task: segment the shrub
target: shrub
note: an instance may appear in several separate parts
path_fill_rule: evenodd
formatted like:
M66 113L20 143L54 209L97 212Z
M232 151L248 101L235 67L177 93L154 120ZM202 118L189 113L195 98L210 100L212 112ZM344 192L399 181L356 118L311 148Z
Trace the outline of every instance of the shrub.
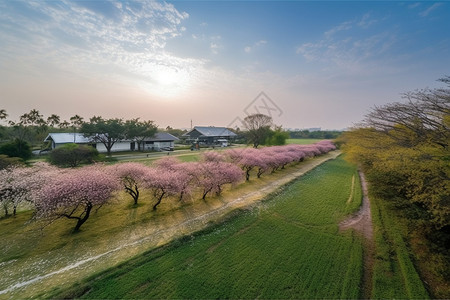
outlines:
M22 159L18 157L10 157L6 155L2 154L0 154L0 170L3 169L5 169L9 167L22 165L24 164Z
M75 144L67 144L55 149L50 152L49 159L50 163L60 166L64 166L75 167L83 163L93 163L94 159L98 157L98 152L95 148L88 146Z
M30 144L25 141L17 139L14 139L16 140L3 144L0 148L0 154L2 154L6 155L10 157L17 157L21 158L25 160L29 159L32 155L32 152Z

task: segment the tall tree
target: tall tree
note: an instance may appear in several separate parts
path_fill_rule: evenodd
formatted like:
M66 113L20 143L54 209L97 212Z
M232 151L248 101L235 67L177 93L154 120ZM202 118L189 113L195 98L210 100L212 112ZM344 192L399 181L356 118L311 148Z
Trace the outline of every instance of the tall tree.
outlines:
M450 165L449 161L450 153L449 145L450 137L450 88L445 89L427 89L404 94L408 102L398 103L393 103L377 107L371 110L359 127L345 133L342 139L344 143L343 148L348 154L348 158L360 164L368 173L377 186L376 191L384 198L402 202L404 211L422 212L422 217L430 222L426 223L432 225L437 229L449 230L450 224L450 200L448 192L450 188ZM441 80L450 87L450 81L448 77Z
M138 151L144 150L143 143L145 139L153 137L157 131L157 126L151 121L140 121L138 117L135 119L127 120L125 123L126 131L126 135L128 139L136 141L138 147Z
M0 120L6 119L8 116L8 114L7 114L5 109L0 109Z
M249 142L252 143L254 148L257 148L259 145L264 143L267 138L270 134L270 129L273 124L271 117L263 114L254 114L246 117L243 121L243 125L246 131L247 137Z
M86 122L81 125L81 130L85 136L92 139L93 141L102 143L105 147L107 151L107 155L110 156L111 154L111 150L115 143L126 138L127 129L122 119L105 119L95 116L90 119L90 122Z
M60 123L59 122L59 127L62 128L67 129L65 128L69 128L70 124L68 121L65 120L63 121Z
M55 127L60 124L60 117L58 115L54 114L53 114L47 118L47 124L52 127Z

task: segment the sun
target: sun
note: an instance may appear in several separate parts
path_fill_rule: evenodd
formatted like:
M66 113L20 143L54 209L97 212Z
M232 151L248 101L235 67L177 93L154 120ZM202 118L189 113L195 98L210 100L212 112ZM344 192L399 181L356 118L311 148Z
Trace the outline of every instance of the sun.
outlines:
M183 77L178 70L175 69L163 68L161 70L157 71L155 75L155 79L157 83L163 86L172 86L182 82L183 81Z
M160 65L153 65L145 69L144 75L145 80L139 85L145 90L149 93L162 97L166 98L170 98L178 96L187 91L191 82L191 77L189 71L185 69L179 67Z

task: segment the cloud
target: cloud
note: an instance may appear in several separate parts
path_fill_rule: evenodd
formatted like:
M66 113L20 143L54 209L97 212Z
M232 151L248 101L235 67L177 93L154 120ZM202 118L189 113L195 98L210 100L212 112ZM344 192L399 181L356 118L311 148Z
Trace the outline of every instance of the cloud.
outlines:
M417 2L409 5L408 6L409 9L413 9L421 5L419 4L421 3Z
M251 46L248 46L244 47L244 52L249 53L253 52L255 49L264 45L268 43L267 42L266 40L260 40L256 42Z
M339 32L342 31L350 30L351 29L354 22L350 21L348 21L340 24L339 25L332 28L326 32L324 34L326 38L329 38Z
M0 48L0 61L10 59L26 63L28 68L39 68L43 65L51 65L64 71L83 76L107 76L139 79L154 82L154 74L147 71L153 67L159 66L190 69L192 65L202 65L201 60L183 59L172 56L165 51L167 41L182 35L186 29L182 24L190 16L186 13L178 11L171 3L152 1L131 1L127 2L115 1L62 1L17 1L3 2L0 17L0 39L8 46Z
M369 27L377 22L377 20L371 19L371 17L369 13L368 13L364 15L363 16L359 22L357 24L358 26L363 28L365 29Z
M341 70L345 70L354 73L363 72L377 64L373 62L380 60L396 42L395 34L387 31L370 35L366 35L366 29L378 21L371 19L369 14L365 14L360 20L348 21L331 28L323 34L323 38L315 42L307 42L297 47L296 53L302 56L307 62L318 62L326 64L329 68L333 66L337 67Z
M429 7L425 10L419 13L420 16L423 17L427 17L431 12L435 10L440 6L443 4L441 3L435 3Z

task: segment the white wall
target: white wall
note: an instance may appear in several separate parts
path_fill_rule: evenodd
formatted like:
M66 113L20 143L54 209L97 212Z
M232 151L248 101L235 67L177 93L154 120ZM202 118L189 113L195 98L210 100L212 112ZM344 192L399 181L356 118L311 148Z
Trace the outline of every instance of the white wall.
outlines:
M130 151L130 142L116 142L113 146L111 150L111 152L126 151ZM96 149L101 153L105 153L107 152L106 148L103 143L97 143L96 145Z

